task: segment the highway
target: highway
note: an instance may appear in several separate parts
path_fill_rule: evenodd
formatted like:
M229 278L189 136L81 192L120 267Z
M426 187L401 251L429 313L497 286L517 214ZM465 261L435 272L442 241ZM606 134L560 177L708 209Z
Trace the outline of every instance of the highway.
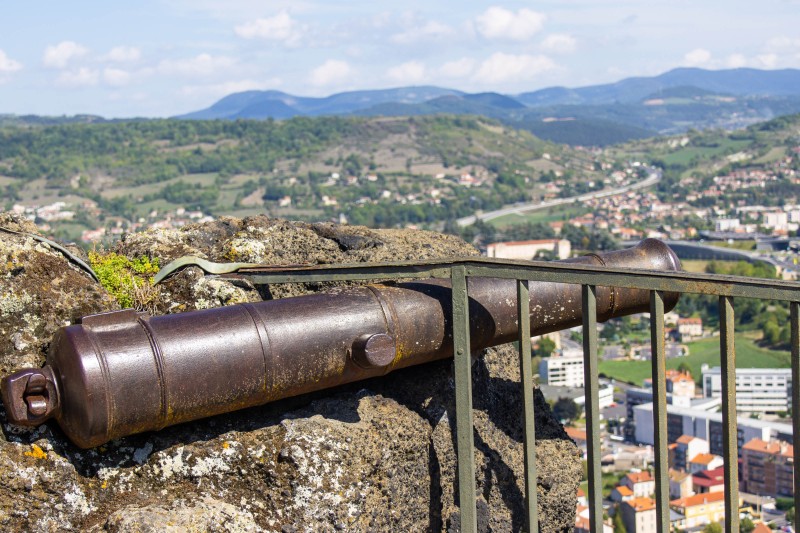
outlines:
M620 188L603 190L576 196L536 203L526 203L465 217L457 220L457 224L463 227L475 223L478 219L487 221L507 215L512 214L522 215L544 209L576 202L585 202L594 199L618 195L655 185L662 177L662 171L651 166L649 176L643 180Z

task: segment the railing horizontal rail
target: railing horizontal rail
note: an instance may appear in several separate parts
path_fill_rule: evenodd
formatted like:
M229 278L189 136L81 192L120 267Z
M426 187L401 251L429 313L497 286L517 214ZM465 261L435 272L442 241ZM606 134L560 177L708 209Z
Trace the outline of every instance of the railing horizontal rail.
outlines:
M794 301L800 300L800 282L735 276L677 271L657 271L605 266L550 262L522 261L474 257L414 262L408 261L374 264L364 263L273 268L266 269L256 268L241 269L238 273L258 283L279 283L370 280L409 278L450 278L450 268L457 265L465 266L467 277L489 277L511 279L534 279L541 281L576 284L584 284L590 281L594 286L609 286L673 292L705 294L722 296Z

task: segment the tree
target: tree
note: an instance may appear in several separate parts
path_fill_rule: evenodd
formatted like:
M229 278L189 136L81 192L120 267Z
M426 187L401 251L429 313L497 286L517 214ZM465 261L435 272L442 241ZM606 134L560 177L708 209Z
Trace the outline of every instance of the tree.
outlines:
M613 523L614 533L627 533L622 517L622 513L618 505L613 518Z
M721 524L717 522L713 522L706 525L703 529L703 533L722 533L723 531Z
M686 362L682 362L678 365L677 369L679 372L691 374L691 368Z
M556 419L569 422L578 418L580 414L580 409L576 403L572 399L566 398L559 398L552 407L553 414L556 418Z
M755 525L750 518L746 517L740 521L739 529L740 533L751 533L755 529Z
M538 342L537 346L533 351L533 355L541 357L550 357L552 353L555 348L555 342L551 339L547 337L542 337Z

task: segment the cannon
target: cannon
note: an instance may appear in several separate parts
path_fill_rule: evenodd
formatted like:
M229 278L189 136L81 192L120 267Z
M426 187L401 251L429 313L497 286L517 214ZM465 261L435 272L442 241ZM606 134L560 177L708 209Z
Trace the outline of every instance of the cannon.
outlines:
M433 279L393 284L340 287L324 293L153 317L130 309L84 317L79 324L63 327L54 335L44 368L24 369L2 378L0 389L10 423L33 426L54 417L70 440L82 448L95 447L109 440L382 375L393 370L453 356L451 313L452 295L449 279ZM476 350L516 340L518 332L515 280L468 278L471 350ZM541 334L578 325L582 322L580 285L531 281L529 310L532 334ZM659 241L648 239L630 249L580 257L566 261L586 264L660 270L679 270L681 263L669 247ZM649 295L647 290L597 287L598 321L649 310ZM668 293L664 299L667 310L673 308L679 295Z

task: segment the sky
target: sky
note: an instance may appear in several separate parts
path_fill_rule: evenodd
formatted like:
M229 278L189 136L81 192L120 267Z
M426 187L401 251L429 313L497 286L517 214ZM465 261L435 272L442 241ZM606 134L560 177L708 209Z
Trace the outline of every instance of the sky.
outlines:
M611 82L631 76L652 76L683 65L714 69L749 67L767 69L800 68L800 0L693 0L649 1L619 0L499 1L495 4L468 0L438 2L415 0L266 1L248 0L141 0L129 3L73 0L69 2L5 2L0 20L0 113L66 115L87 113L111 117L165 117L205 108L229 93L255 89L274 89L302 96L324 96L343 91L431 84L470 92L489 91L513 94L554 86L576 87Z

